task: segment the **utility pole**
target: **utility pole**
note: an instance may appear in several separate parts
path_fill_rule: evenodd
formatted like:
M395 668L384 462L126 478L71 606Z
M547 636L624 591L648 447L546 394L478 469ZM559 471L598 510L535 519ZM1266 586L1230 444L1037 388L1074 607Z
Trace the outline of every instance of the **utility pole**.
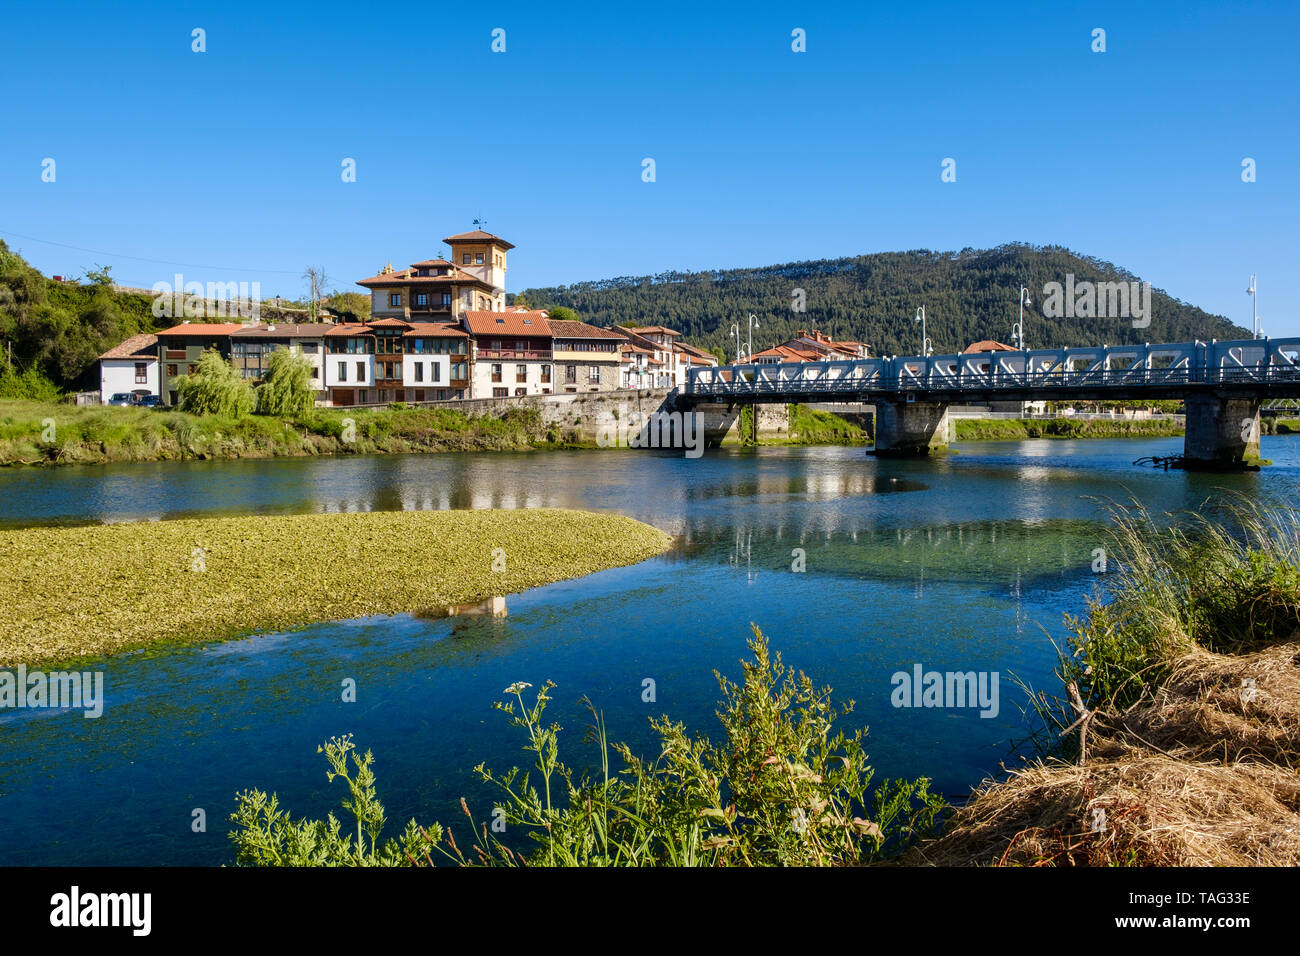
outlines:
M1031 303L1028 294L1028 289L1021 284L1019 291L1019 320L1013 328L1013 334L1017 339L1019 350L1024 351L1024 306Z
M1256 275L1252 274L1250 278L1249 288L1245 291L1252 297L1253 336L1256 340L1260 337L1259 318L1257 312Z

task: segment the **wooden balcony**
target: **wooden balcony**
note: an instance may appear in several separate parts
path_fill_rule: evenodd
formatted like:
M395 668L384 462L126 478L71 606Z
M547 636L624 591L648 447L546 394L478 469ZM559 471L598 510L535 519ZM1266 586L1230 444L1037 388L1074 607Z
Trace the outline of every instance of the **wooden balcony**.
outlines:
M553 355L552 351L503 349L497 350L480 348L476 354L479 360L490 359L523 360L531 359L536 360L551 360Z

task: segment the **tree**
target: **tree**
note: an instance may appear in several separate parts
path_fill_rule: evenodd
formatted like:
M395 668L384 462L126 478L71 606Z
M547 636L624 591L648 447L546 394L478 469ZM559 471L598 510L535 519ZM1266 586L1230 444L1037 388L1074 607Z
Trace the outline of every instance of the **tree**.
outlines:
M312 364L300 354L278 348L269 358L266 373L261 384L255 388L257 414L285 417L300 417L309 413L314 406L316 390L311 381Z
M724 349L720 346L716 346L708 350L708 351L717 358L719 365L726 364L725 353Z
M341 291L335 290L328 295L329 310L334 314L350 322L364 322L369 321L371 314L371 299L368 295L351 291Z
M329 280L323 268L313 266L307 268L302 276L309 286L309 301L308 306L311 322L318 321L320 299L323 295L324 288Z
M176 384L180 410L196 414L212 414L235 418L246 416L253 411L256 401L253 389L227 361L214 349L208 349L201 356L194 373L178 377Z
M564 321L581 321L579 315L574 309L563 306L557 306L549 308L548 313L549 318Z

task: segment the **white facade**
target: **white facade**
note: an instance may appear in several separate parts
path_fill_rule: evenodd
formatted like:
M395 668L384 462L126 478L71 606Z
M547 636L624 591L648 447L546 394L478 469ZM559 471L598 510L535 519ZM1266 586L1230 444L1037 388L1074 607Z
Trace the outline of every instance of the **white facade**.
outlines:
M331 353L325 357L325 387L347 387L364 388L374 386L374 355L367 354Z
M555 366L551 360L531 360L500 358L485 358L480 356L475 360L470 395L475 398L501 397L500 389L505 389L504 395L511 398L520 395L540 395L555 392ZM494 380L494 369L500 369L500 381ZM519 381L522 368L524 381Z
M450 380L451 358L447 354L404 354L402 361L402 383L405 388L448 388Z
M158 363L156 357L144 357L100 360L101 376L101 403L106 405L113 394L120 393L131 393L147 389L149 395L159 395L159 386Z

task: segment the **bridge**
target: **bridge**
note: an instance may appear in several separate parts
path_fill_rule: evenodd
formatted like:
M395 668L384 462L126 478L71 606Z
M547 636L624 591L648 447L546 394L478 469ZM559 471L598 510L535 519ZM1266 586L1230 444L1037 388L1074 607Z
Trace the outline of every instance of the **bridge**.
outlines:
M1186 403L1185 465L1190 468L1218 469L1240 467L1259 462L1260 406L1300 397L1300 338L1265 339L1008 351L691 368L676 405L687 410L703 405L737 407L770 403L839 402L873 404L876 410L875 454L912 457L941 451L948 442L947 408L953 404L981 404L993 401L1149 400L1176 399Z

